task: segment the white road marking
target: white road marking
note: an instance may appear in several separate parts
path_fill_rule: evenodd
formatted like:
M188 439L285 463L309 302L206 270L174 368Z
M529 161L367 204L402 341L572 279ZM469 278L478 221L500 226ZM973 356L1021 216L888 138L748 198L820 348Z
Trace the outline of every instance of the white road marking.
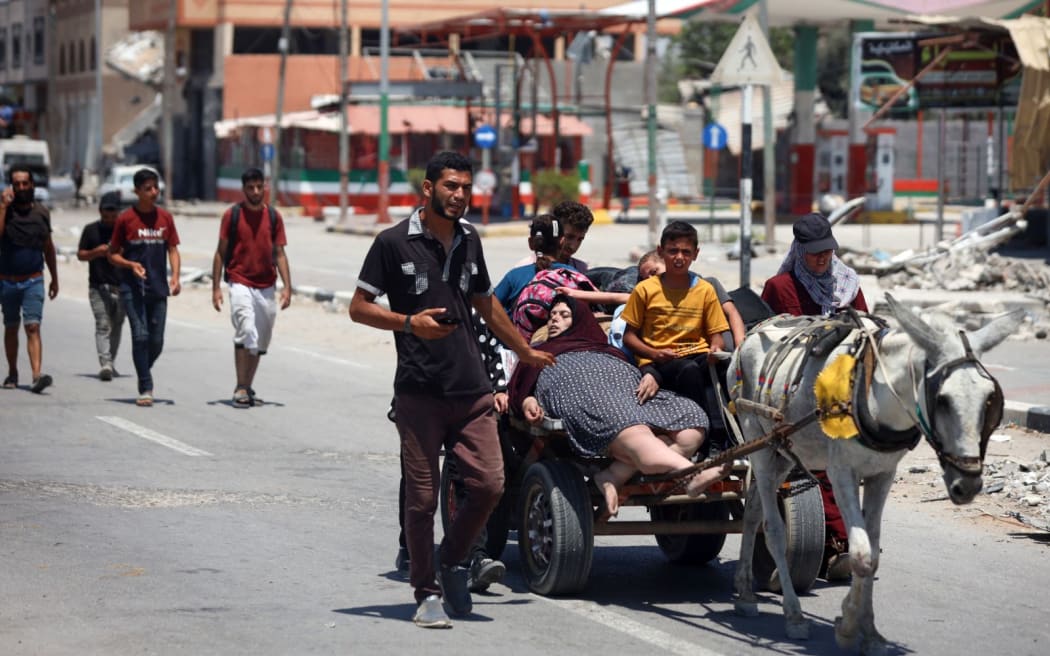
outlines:
M1013 367L999 364L991 363L984 363L988 369L993 369L1003 371L1015 371L1017 367Z
M533 598L552 604L563 610L568 611L599 624L655 646L664 651L682 656L723 656L718 652L710 650L696 643L677 638L665 632L636 621L624 615L612 612L592 602L568 599L555 599L533 594Z
M189 456L210 456L214 454L189 445L177 440L119 417L111 416L97 416L97 419L127 431L138 436Z
M364 369L370 369L371 367L367 365L345 359L332 357L302 348L286 346L283 350L289 351L313 357L330 363L343 365L355 368Z

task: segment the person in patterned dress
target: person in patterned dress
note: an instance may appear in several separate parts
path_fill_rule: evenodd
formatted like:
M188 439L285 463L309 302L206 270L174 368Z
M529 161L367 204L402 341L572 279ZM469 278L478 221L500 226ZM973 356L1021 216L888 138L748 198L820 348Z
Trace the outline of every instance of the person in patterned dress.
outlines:
M639 394L641 372L617 349L608 344L604 333L587 305L566 295L555 297L548 325L548 342L534 347L557 356L557 364L544 370L521 362L515 369L509 385L510 408L531 423L539 423L546 414L560 419L575 451L585 456L607 456L615 459L611 465L594 476L593 482L601 492L609 515L616 514L619 504L619 489L637 471L647 474L665 473L690 467L693 463L690 459L702 443L708 426L708 418L699 404L662 388L652 397L643 399ZM693 476L686 486L687 495L697 496L712 483L724 477L729 471L720 468L701 471Z

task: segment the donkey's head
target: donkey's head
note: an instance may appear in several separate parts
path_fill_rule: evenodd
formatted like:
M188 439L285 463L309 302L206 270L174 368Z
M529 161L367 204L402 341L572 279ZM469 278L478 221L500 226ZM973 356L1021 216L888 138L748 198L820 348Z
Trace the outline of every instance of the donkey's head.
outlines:
M997 382L977 359L984 353L1000 343L1018 327L1024 316L1023 310L1016 310L997 318L978 330L970 333L958 329L949 317L939 314L930 314L926 322L887 294L887 302L902 328L925 353L921 380L917 378L916 409L921 430L939 457L948 494L955 504L969 503L982 488L983 461L989 437L1002 418L1003 394Z

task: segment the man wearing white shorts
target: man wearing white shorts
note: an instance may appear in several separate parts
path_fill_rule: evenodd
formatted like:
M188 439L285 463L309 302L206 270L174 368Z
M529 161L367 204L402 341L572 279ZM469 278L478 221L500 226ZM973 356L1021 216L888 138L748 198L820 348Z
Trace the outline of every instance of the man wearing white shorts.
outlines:
M226 211L221 222L218 245L213 261L213 306L220 312L223 299L221 284L224 269L230 292L231 319L234 329L234 350L237 381L232 401L234 407L245 408L262 403L252 386L261 355L265 353L269 345L277 312L276 278L279 274L283 285L279 301L282 311L290 305L292 289L288 261L285 253L286 237L282 217L276 209L264 204L265 180L261 170L253 168L245 171L242 177L242 188L245 200Z

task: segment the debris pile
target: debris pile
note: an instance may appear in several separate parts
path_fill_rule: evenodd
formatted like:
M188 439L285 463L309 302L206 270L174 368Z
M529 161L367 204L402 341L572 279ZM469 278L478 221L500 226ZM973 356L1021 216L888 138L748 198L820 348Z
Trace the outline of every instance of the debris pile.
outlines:
M999 498L1008 508L1006 514L1030 526L1040 529L1050 531L1050 465L1047 461L1050 454L1045 450L1036 461L1026 463L1008 459L985 462L985 493Z
M1001 507L1001 515L1012 518L1030 527L1050 532L1050 451L1044 450L1036 460L1027 462L1012 458L988 459L984 466L984 488L974 503L980 506L980 497L986 497L995 500ZM937 491L923 498L924 502L947 500L939 468L925 465L912 465L901 477L919 475L932 477L922 482ZM997 433L992 436L993 441L1009 440L1008 436Z
M904 264L903 268L893 272L887 271L880 277L880 284L887 288L899 287L915 289L940 289L952 291L967 291L980 290L1021 292L1050 303L1050 268L1040 261L1034 262L1023 259L1006 257L977 248L969 250L948 252L939 258L920 265Z

